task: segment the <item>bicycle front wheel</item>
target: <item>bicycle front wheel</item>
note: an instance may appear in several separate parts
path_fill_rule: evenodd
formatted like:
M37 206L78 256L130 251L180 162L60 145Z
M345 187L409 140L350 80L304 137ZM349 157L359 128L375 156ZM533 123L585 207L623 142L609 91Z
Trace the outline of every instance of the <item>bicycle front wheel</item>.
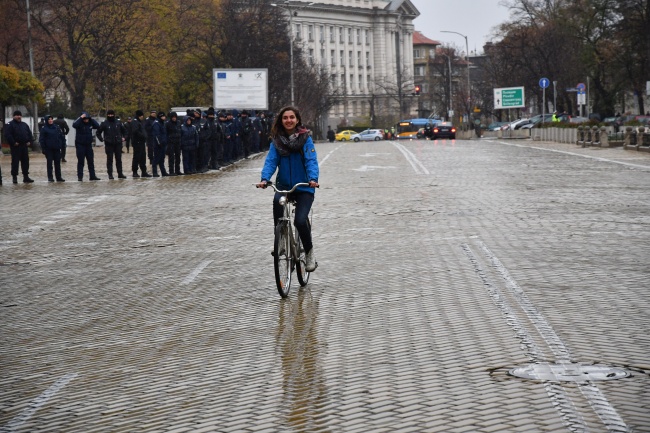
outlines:
M274 252L274 267L276 283L279 294L282 298L286 298L289 294L291 282L291 275L294 264L291 249L288 230L288 224L286 221L278 224L275 229Z
M296 231L296 235L297 243L296 241L297 249L297 253L298 259L296 262L296 272L299 283L303 288L309 282L310 273L306 271L306 252L301 241L298 233ZM307 222L311 231L311 224L309 220Z

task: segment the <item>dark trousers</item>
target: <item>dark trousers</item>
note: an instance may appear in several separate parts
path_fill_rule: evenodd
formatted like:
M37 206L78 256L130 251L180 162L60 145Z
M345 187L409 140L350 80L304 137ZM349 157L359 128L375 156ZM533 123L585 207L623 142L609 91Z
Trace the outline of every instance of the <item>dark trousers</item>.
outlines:
M61 159L65 159L65 158L67 151L67 137L64 138L64 143L61 149Z
M128 136L125 140L126 150L127 148L127 153L129 153L131 138L129 137Z
M160 145L154 145L154 161L152 169L154 175L156 175L159 168L161 173L161 174L166 176L168 174L166 170L164 165L166 149L166 144Z
M28 148L26 144L19 144L18 146L14 145L11 145L11 175L14 177L18 176L19 169L19 164L24 178L25 177L28 177L29 169L29 161Z
M45 154L47 162L47 172L48 180L53 180L53 165L54 167L54 174L57 180L62 179L61 172L61 157L62 157L60 149L43 149L43 153Z
M184 174L189 174L196 173L196 169L195 162L197 149L195 148L190 149L186 148L182 148L183 164L183 170Z
M154 145L151 143L147 142L147 147L146 145L147 151L147 156L149 160L149 162L152 166L154 163Z
M135 144L134 142L133 149L132 170L134 174L137 174L139 167L143 175L147 173L146 164L146 158L147 156L146 151L145 144Z
M224 145L224 158L226 162L233 162L235 158L234 153L234 141L231 137L230 139L226 139Z
M83 176L84 165L87 160L89 174L90 178L96 178L94 163L94 153L92 148L92 144L75 144L78 163L77 164L77 175L80 180Z
M241 140L241 149L245 158L248 158L251 152L251 135L249 134L245 134L247 135L242 135Z
M200 141L197 149L195 153L195 162L194 166L196 170L197 171L201 171L204 167L204 153L206 145L205 141Z
M289 200L296 200L294 224L299 234L302 243L306 252L309 252L313 246L312 242L311 229L308 223L309 212L310 212L314 199L314 194L307 192L294 192L288 196ZM284 208L278 202L282 194L276 193L273 200L273 205L274 227L276 226L279 219L283 217Z
M223 144L220 140L215 140L211 142L210 149L211 154L210 163L210 168L214 169L218 169L223 163Z
M113 157L115 157L115 163L118 175L123 175L122 162L122 143L119 144L105 144L105 150L107 157L106 165L108 174L110 176L112 176L113 170L112 171L113 163Z
M180 174L181 172L180 168L181 158L181 154L180 141L175 143L168 143L167 153L168 157L168 161L169 171L170 174Z
M203 145L203 167L202 167L204 170L209 168L212 167L213 162L211 161L212 151L213 141L206 141Z

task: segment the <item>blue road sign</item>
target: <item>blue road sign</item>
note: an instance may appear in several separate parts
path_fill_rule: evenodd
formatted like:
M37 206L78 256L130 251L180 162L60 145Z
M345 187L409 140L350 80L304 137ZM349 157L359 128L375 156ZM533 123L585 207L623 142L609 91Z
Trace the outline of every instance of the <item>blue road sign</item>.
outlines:
M575 87L578 89L578 93L580 94L584 94L586 89L586 85L584 83L580 83Z
M541 78L539 82L539 86L544 89L549 87L550 82L548 78Z

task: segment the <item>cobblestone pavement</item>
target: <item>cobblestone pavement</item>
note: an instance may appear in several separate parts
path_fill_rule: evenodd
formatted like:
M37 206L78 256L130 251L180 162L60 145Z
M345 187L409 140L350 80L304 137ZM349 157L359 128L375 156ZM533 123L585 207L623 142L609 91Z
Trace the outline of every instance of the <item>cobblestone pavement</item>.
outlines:
M459 140L317 144L322 176L314 207L315 253L320 266L304 289L295 289L282 301L275 290L272 263L271 191L255 190L264 154L218 172L167 178L106 180L103 151L96 151L99 182L77 182L72 161L64 166L65 183L47 183L42 155L31 156L33 184L10 184L9 156L0 157L4 183L0 190L0 432L633 432L650 432L650 271L650 154L527 141ZM509 375L517 366L535 372L532 380Z

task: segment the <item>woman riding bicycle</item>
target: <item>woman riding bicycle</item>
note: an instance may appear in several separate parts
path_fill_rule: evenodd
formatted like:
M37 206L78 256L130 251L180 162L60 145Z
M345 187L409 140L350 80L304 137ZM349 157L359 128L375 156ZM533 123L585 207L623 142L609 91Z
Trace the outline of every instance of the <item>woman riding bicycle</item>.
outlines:
M294 223L306 252L306 263L305 268L309 273L316 269L310 226L307 219L314 199L315 189L318 185L319 169L316 151L309 130L302 125L302 120L299 112L296 108L289 106L281 109L272 127L271 133L272 143L261 174L261 180L257 187L265 188L277 168L276 185L280 190L288 190L298 183L309 183L309 187L303 186L299 187L287 197L296 202ZM273 204L274 227L283 215L283 207L278 203L282 194L275 193Z

